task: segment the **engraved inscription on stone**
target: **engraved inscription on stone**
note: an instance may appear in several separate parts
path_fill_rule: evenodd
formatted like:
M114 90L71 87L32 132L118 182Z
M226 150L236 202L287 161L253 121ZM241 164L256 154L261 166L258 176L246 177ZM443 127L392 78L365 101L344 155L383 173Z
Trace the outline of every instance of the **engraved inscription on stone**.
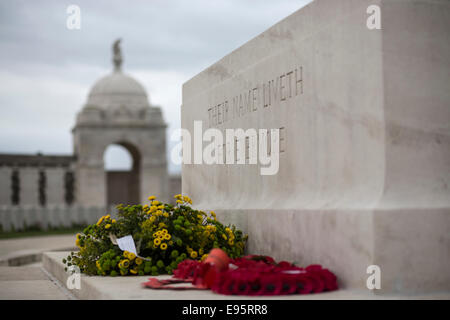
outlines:
M264 81L255 85L250 89L239 92L230 98L226 98L221 102L212 106L207 109L209 122L208 127L211 127L225 123L231 120L239 118L249 113L265 108L273 106L303 94L303 67L300 66L280 75L273 79Z

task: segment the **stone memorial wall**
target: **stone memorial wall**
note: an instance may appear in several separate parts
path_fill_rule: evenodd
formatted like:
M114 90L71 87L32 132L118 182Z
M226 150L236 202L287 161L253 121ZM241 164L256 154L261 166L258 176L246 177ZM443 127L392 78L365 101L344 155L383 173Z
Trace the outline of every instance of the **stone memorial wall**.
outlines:
M181 126L192 135L183 147L182 191L193 199L195 206L217 212L220 218L237 224L249 233L248 251L252 253L269 254L277 258L296 261L301 265L317 263L329 266L338 276L343 287L366 289L367 267L378 264L382 275L382 289L376 292L422 292L450 290L450 92L450 1L412 1L316 0L273 26L183 84ZM226 135L226 129L270 131L256 136L238 134L231 140L216 141L210 136ZM269 167L260 154L279 160L270 174L262 174L261 168ZM369 19L375 19L368 7L379 7L380 29L370 27ZM217 146L217 160L211 164L202 157L215 142ZM231 164L226 158L246 150L244 164ZM208 136L201 136L209 129L218 129Z
M15 206L0 205L0 232L22 231L26 231L32 228L42 230L47 230L53 228L70 228L76 226L85 226L98 222L96 221L108 211L105 207L90 207L75 205L71 206L59 205L50 205L46 207L30 205ZM110 212L113 216L117 216L114 208L110 208Z

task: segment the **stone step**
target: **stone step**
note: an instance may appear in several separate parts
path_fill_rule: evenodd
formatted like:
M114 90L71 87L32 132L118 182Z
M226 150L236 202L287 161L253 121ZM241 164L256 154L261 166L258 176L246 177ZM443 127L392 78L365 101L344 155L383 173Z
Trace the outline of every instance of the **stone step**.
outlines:
M80 282L80 289L72 289L71 292L74 296L80 299L96 299L105 300L128 299L138 300L142 299L147 300L226 300L230 299L235 300L239 299L248 300L264 299L287 300L305 300L328 299L332 300L349 299L403 299L407 298L414 299L450 299L450 293L437 294L418 296L380 295L376 295L369 291L347 290L343 289L337 291L317 294L266 297L231 296L216 294L209 290L185 290L181 291L167 290L154 290L142 288L141 283L145 282L149 276L106 277L96 276L89 276L82 274ZM69 252L45 252L43 255L43 267L50 273L65 287L69 275L64 270L62 259L68 256ZM171 276L159 276L158 278L165 279Z

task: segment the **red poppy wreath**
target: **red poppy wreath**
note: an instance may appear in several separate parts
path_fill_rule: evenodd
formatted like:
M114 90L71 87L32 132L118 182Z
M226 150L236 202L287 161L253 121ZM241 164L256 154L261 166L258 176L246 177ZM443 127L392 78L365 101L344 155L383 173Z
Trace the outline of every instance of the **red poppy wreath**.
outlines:
M209 289L216 293L231 295L238 295L261 296L318 293L338 289L337 278L333 273L319 265L311 265L305 268L301 268L285 261L277 262L269 256L251 255L231 260L221 249L212 249L208 259L203 262L188 260L181 262L173 273L175 275L170 279L162 280L151 278L142 286L154 289L174 289L178 290L191 289ZM184 282L193 284L189 286L173 285Z

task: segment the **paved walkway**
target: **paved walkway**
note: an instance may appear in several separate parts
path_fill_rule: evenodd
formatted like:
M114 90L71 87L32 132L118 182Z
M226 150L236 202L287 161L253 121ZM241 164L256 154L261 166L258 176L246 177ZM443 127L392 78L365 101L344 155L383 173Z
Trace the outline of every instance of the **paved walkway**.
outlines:
M41 262L34 262L40 259L42 252L49 251L55 251L72 249L74 246L75 235L55 235L51 236L35 237L0 240L0 261L3 266L0 266L0 300L15 299L50 299L54 300L69 299L74 298L66 289L62 288L59 282L57 281L43 269ZM11 264L20 264L23 262L33 262L24 266L7 266Z
M10 257L14 256L19 255L24 252L41 252L50 251L69 250L74 247L75 239L75 235L51 235L49 236L37 236L24 238L8 239L4 239L0 240L0 260Z

